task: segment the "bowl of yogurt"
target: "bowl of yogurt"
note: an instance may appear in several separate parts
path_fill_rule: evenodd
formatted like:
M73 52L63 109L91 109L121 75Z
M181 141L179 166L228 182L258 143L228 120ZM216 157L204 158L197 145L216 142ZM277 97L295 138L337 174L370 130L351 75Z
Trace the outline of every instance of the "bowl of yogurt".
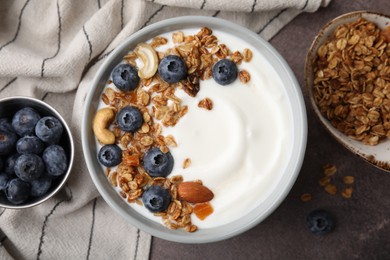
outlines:
M235 236L257 225L273 212L286 197L294 183L300 170L305 152L307 133L306 113L300 86L288 65L272 46L254 33L238 25L218 18L185 16L162 21L149 26L133 34L112 52L96 75L86 99L83 117L82 140L84 154L91 177L99 192L108 204L131 224L154 236L171 241L186 243L204 243L218 241Z

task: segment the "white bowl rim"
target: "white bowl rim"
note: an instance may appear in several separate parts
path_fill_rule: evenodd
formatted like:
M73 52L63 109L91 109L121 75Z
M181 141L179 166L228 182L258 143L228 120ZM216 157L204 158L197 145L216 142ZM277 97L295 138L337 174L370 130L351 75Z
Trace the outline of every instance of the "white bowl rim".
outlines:
M219 241L232 237L250 229L262 221L278 207L290 191L298 175L302 165L306 148L307 136L307 122L305 105L300 87L296 79L294 74L287 63L277 51L267 42L258 35L246 28L231 22L219 18L200 16L182 16L161 21L148 26L133 34L118 46L109 56L97 72L85 101L84 107L82 127L82 145L85 158L90 175L96 187L104 199L111 207L131 224L152 235L167 240L183 243L206 243ZM292 156L288 166L292 169L288 176L284 176L284 186L280 190L275 192L276 199L269 203L267 210L261 214L248 219L247 223L243 224L236 221L232 223L218 228L225 228L229 226L230 230L224 230L223 234L217 233L208 233L204 230L199 230L194 233L187 234L187 232L178 230L172 231L158 223L156 224L164 229L158 228L150 221L135 216L131 216L118 204L119 196L113 198L110 193L113 193L105 188L110 183L100 183L98 175L95 171L94 165L92 161L96 156L96 151L91 152L89 147L90 145L88 137L93 134L90 125L90 106L93 102L94 92L101 81L102 76L113 62L118 59L118 55L128 49L131 42L143 35L158 35L164 32L170 31L172 27L178 28L174 30L180 30L179 25L184 27L190 25L198 28L206 26L209 27L227 28L231 31L244 35L248 39L255 41L261 45L267 53L273 57L275 62L280 68L290 87L286 91L291 94L294 102L296 114L293 115L296 122L294 133L294 142ZM144 224L145 220L148 224ZM111 186L109 188L113 190Z

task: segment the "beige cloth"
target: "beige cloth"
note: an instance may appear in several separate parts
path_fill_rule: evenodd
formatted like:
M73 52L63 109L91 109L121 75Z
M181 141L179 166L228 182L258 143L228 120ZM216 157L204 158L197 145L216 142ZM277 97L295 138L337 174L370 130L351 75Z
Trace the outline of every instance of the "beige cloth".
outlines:
M330 0L242 0L238 1L224 0L158 0L152 1L130 0L1 0L0 5L0 97L19 95L32 96L51 104L63 115L73 131L75 142L75 164L67 185L58 195L41 205L25 210L5 210L0 208L0 259L147 259L149 255L151 237L126 222L109 208L99 195L90 178L83 157L80 136L80 127L84 99L89 90L90 84L97 70L114 48L132 33L148 25L170 17L188 15L214 16L230 20L249 28L268 40L296 16L303 11L314 12L321 6L326 6Z

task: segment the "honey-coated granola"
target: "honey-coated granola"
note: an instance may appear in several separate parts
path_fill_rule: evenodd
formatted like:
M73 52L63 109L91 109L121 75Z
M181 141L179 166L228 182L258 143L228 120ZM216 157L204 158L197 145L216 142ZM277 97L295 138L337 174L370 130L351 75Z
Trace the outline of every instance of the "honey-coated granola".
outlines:
M165 178L161 177L152 178L145 170L141 162L146 151L153 147L158 147L164 153L168 153L169 149L178 145L173 135L163 136L162 127L174 127L178 122L188 111L188 106L184 105L181 99L174 94L177 89L183 89L190 97L195 97L200 89L200 81L212 78L212 65L220 59L228 58L238 64L251 61L253 54L249 49L244 49L243 53L238 51L232 52L214 36L210 28L202 28L196 35L185 35L180 31L172 33L173 48L169 48L164 52L156 51L157 47L168 44L168 39L159 36L152 39L149 46L155 49L159 60L168 55L172 54L177 55L184 59L188 70L187 78L177 83L170 84L161 79L157 73L149 78L142 78L137 88L130 92L123 92L115 90L115 88L107 87L101 97L102 101L116 112L120 111L125 106L130 105L138 108L142 112L144 124L135 134L121 131L114 121L109 128L114 133L116 144L121 145L123 150L122 161L115 170L107 168L105 172L108 179L113 186L120 188L120 195L130 203L142 204L141 197L145 188L151 185L159 185L167 189L171 196L171 203L165 212L155 213L156 216L160 216L164 225L171 229L181 228L189 232L197 231L197 226L191 223L191 215L196 205L179 199L178 194L178 185L183 182L183 177L179 175ZM123 57L124 62L138 68L136 60L144 57L139 57L139 53L135 50L130 52ZM211 110L213 105L211 99L207 98L199 102L199 107ZM213 212L211 204L202 205L203 212L202 219ZM251 79L248 71L240 71L240 80L245 83ZM183 163L183 169L190 167L191 161L188 157ZM200 180L193 181L202 184ZM113 82L109 81L109 85Z
M329 39L318 48L316 60L314 62L314 98L322 114L340 131L350 137L369 145L375 145L390 136L390 52L389 35L390 27L382 30L374 23L361 18L356 21L338 26Z

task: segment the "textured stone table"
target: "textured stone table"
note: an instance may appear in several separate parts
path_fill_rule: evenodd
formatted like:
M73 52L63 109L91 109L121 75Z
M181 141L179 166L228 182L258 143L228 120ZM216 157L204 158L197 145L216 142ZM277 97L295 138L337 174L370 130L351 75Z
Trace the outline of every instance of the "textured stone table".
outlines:
M305 159L300 174L296 183L286 199L276 211L264 221L252 229L234 238L221 242L199 245L192 245L175 243L153 238L151 259L390 259L390 174L375 168L351 153L333 139L323 128L314 114L309 103L303 79L303 73L305 54L315 35L324 24L339 15L356 10L370 10L390 14L390 1L386 0L366 1L362 0L356 1L334 0L329 6L313 14L302 14L296 18L280 32L270 42L288 62L295 74L302 88L307 108L308 122L308 141ZM351 199L343 199L340 194L333 196L328 194L317 184L323 173L322 167L328 163L336 165L338 169L336 183L343 187L341 179L343 175L355 175L354 192ZM316 236L311 234L306 227L305 217L312 209L323 208L333 213L337 222L336 230L325 236ZM306 191L312 194L312 200L306 203L300 202L300 195Z

